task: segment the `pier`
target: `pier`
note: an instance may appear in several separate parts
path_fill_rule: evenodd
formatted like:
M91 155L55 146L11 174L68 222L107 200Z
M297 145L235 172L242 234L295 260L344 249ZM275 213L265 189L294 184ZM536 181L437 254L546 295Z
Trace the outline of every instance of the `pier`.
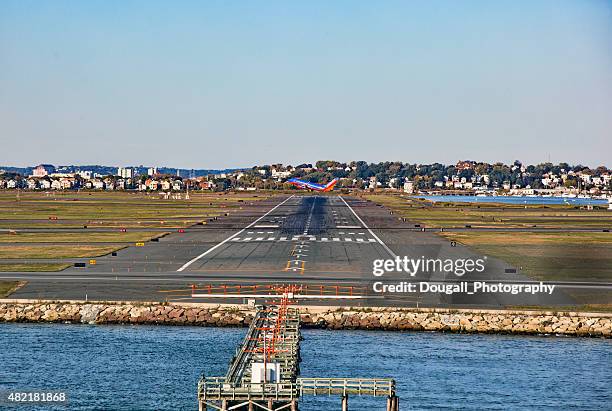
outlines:
M256 313L241 344L230 362L226 375L215 377L202 376L198 384L198 402L200 411L213 410L228 411L233 410L298 411L298 400L305 395L326 395L339 397L339 410L349 411L349 396L369 396L386 397L386 411L399 411L399 400L395 392L395 380L388 378L341 378L336 377L300 378L300 318L298 309L292 306L300 299L300 288L295 286L285 286L274 289L279 293L278 298L265 305L257 306Z

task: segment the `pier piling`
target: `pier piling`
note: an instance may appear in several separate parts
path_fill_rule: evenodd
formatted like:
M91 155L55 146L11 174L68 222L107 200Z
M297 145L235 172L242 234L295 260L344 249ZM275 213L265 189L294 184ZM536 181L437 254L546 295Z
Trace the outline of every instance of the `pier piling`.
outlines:
M387 411L398 411L398 400L395 394L395 380L387 378L374 379L352 378L299 378L300 346L300 318L298 310L290 305L294 304L295 286L284 286L279 289L279 300L267 306L259 306L243 341L232 360L224 377L202 377L198 384L198 394L199 410L204 411L208 408L223 411L253 411L257 410L274 411L288 410L297 411L299 398L304 395L339 395L341 399L341 411L348 411L348 395L387 397Z

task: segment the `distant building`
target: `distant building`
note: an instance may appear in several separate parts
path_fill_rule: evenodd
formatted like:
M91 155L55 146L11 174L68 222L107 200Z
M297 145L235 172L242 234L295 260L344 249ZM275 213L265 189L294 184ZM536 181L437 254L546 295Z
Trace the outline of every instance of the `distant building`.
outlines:
M86 170L80 170L75 173L75 174L86 180L90 180L92 177L92 171Z
M127 168L119 167L117 173L117 175L121 177L122 178L133 178L134 176L134 169L132 168Z
M38 186L38 181L34 178L28 178L27 181L27 188L30 189L36 189Z
M456 169L460 171L464 170L473 169L475 165L475 162L473 161L458 161L456 165Z
M104 189L104 184L103 180L97 178L93 180L92 181L92 188L95 189Z
M53 165L45 164L41 164L34 168L32 175L34 177L43 177L55 172L55 168Z
M404 192L410 194L414 193L414 182L407 179L406 179L404 183L403 188Z
M291 176L291 171L281 171L273 168L271 174L272 178L279 180L287 178Z
M178 180L173 181L172 185L172 189L176 191L178 191L182 190L184 186L183 181L176 179Z
M147 174L149 176L153 176L157 174L158 172L157 167L150 167L149 169L148 167Z
M369 180L369 188L371 189L375 189L377 186L377 180L375 176L371 176Z

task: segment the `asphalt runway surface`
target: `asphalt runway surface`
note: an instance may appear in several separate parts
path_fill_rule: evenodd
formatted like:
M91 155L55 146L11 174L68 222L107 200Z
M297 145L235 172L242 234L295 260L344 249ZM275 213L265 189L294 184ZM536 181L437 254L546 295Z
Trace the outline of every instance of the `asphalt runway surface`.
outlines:
M458 293L422 292L378 294L371 291L374 280L392 285L402 281L415 282L424 281L439 284L473 283L480 281L509 284L534 284L532 280L504 262L490 257L482 256L459 244L452 244L431 231L414 230L414 223L400 221L385 208L368 201L349 196L311 195L278 196L262 201L202 226L193 226L182 233L173 233L139 247L131 245L112 255L96 258L96 264L81 268L73 267L60 272L44 273L0 273L0 279L19 279L28 281L27 285L13 294L10 298L171 301L242 301L243 299L199 297L193 299L190 287L194 284L199 285L196 294L217 293L206 289L209 285L241 285L242 292L257 284L261 293L261 285L280 284L306 284L314 294L323 285L326 295L335 295L333 290L345 297L350 293L353 300L309 299L312 304L427 306L492 307L538 305L570 305L574 302L563 290L567 288L592 288L612 290L612 284L592 283L559 283L552 294ZM398 256L411 258L468 259L485 259L484 272L458 275L437 270L421 272L412 277L405 273L391 272L379 277L373 275L373 260L392 259ZM85 262L90 259L70 259Z

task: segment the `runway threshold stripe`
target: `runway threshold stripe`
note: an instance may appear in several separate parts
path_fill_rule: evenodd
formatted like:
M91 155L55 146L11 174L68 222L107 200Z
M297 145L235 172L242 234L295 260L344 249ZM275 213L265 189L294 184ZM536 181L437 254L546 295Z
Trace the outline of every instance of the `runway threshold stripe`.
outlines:
M398 257L365 223L357 214L350 205L346 202L342 196L338 196L342 201L349 209L357 219L368 231L385 250L394 258Z
M189 261L179 268L177 272L183 271L195 262L234 238L242 233L246 230L252 227L279 207L286 203L286 202L294 197L294 195L292 195L271 209L266 213L241 230L211 248L198 256Z

